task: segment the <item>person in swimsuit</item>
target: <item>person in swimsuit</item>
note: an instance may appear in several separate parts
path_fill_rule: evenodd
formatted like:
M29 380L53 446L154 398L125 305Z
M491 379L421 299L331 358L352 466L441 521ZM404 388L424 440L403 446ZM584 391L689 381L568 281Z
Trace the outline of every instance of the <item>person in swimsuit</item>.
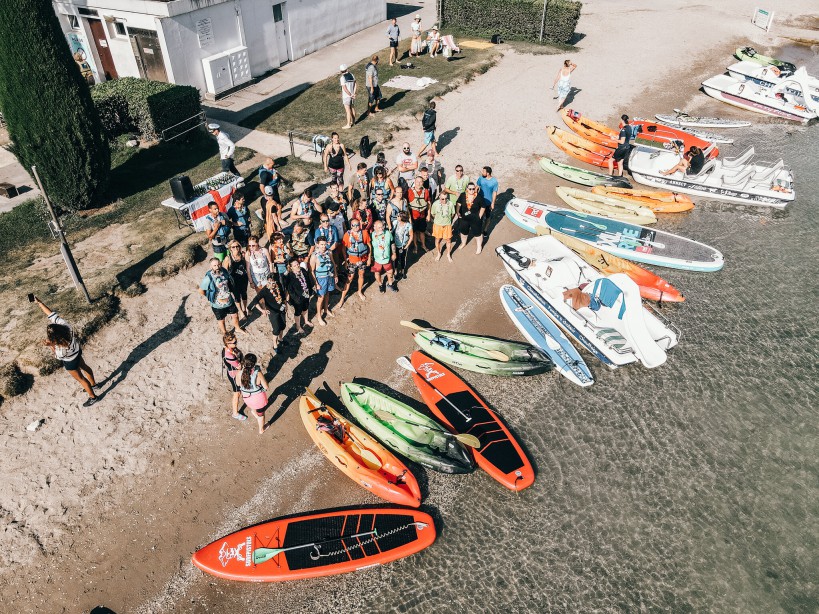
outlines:
M395 277L396 281L406 278L408 249L413 239L413 234L412 225L409 221L409 215L407 211L401 211L398 215L397 220L392 229L393 238L396 250L395 269Z
M705 163L705 156L703 151L698 147L692 145L676 165L669 169L664 171L660 170L660 175L667 176L679 171L683 172L685 175L692 176L698 174L702 169Z
M238 310L233 297L232 281L229 274L223 267L218 258L212 258L210 262L210 268L204 277L199 287L200 294L208 300L218 324L221 335L226 334L225 319L230 315L235 328L243 334L248 334L240 325L238 317Z
M482 217L486 210L486 203L474 183L470 182L467 186L466 191L459 196L457 202L459 219L457 223L461 240L459 245L453 252L467 244L470 235L475 236L477 245L476 254L480 254L482 250L483 238L483 222Z
M577 65L567 59L557 74L554 81L552 89L557 88L557 94L554 98L560 100L559 106L557 110L561 111L564 107L565 100L571 89L571 74L577 67Z
M309 318L309 308L310 300L314 292L313 279L301 266L298 260L290 260L288 273L285 279L285 289L290 303L294 309L294 315L297 332L300 334L305 332L303 327L308 326L312 327L313 325Z
M241 394L236 379L241 370L241 362L243 358L243 353L237 348L237 340L235 335L232 331L223 335L223 347L221 355L224 369L231 387L233 395L232 404L232 418L242 421L246 421L247 417L239 412L239 402L241 398Z
M260 247L259 243L259 239L256 235L252 235L248 242L247 261L250 284L256 293L265 285L267 278L272 270L272 266L268 251Z
M229 273L232 283L232 291L234 300L238 307L240 320L244 320L248 317L247 308L248 287L249 281L245 251L239 241L234 239L228 246L229 252L224 265Z
M349 170L353 170L345 146L340 142L340 138L338 132L331 132L331 141L325 148L323 155L323 161L325 172L329 173L330 183L335 183L342 189L344 185L344 171L345 163Z
M306 262L309 258L312 248L309 232L302 221L298 220L293 225L293 231L290 237L290 241L289 246L294 259L299 262Z
M84 407L89 407L97 402L98 398L95 392L97 385L93 371L87 364L84 359L80 342L70 325L59 314L48 307L35 296L34 301L49 320L47 327L45 345L51 349L57 359L61 361L65 370L81 385L89 397L83 404Z
M326 326L326 322L322 316L326 314L330 317L335 317L328 305L329 301L329 295L335 288L338 281L338 276L332 255L328 249L326 237L321 236L316 239L315 249L310 258L310 269L314 278L318 297L316 316L321 326Z
M270 248L270 258L275 272L278 276L278 280L281 287L284 288L284 278L288 270L287 264L293 258L289 246L284 243L284 235L281 233L275 233L272 238L272 242Z
M268 404L267 390L269 386L257 363L257 355L250 353L243 356L241 363L241 371L239 375L239 389L242 397L247 407L253 410L257 418L260 436L268 427L265 423L265 411Z
M346 253L346 265L348 273L348 279L342 292L338 308L342 308L349 292L356 278L358 279L358 295L361 300L366 300L363 293L364 285L364 275L366 270L372 263L372 254L370 234L360 220L354 218L351 222L351 229L344 235L343 242Z
M279 283L277 273L271 272L268 277L265 286L261 288L258 294L259 301L257 305L263 314L267 316L271 325L273 334L273 346L276 353L280 353L280 344L282 343L286 326L286 311L287 307L283 290Z

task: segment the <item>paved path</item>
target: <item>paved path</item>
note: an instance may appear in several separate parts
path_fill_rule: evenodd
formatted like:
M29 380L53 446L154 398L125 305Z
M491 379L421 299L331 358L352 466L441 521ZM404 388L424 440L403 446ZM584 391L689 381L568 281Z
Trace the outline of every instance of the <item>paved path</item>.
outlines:
M40 194L35 183L13 154L3 147L0 147L0 182L5 182L10 183L17 187L22 192L17 196L10 199L0 196L0 213L4 213L9 211L19 204Z

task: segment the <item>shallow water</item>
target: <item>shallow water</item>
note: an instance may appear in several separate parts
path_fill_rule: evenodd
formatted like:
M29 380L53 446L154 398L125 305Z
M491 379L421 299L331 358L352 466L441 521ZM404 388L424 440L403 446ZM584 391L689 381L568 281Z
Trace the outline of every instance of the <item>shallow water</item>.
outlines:
M484 474L445 476L429 472L429 491L424 508L438 514L439 539L428 551L389 566L353 575L285 586L229 587L219 581L194 590L193 610L267 612L287 606L290 611L343 612L509 611L604 612L815 612L819 607L819 451L816 344L819 339L816 271L819 195L816 158L819 154L819 128L766 124L742 131L728 157L753 143L763 159L785 158L797 177L797 201L783 214L706 202L689 215L663 217L658 226L717 247L725 254L726 269L712 274L657 270L688 297L686 303L663 310L684 333L665 366L651 371L635 366L610 371L584 353L598 381L584 390L553 374L514 380L464 373L466 379L503 415L527 449L539 474L534 486L520 494L508 492ZM507 277L487 281L488 302L469 318L487 323L488 332L519 338L497 301L497 288ZM409 393L413 386L406 378L400 389Z

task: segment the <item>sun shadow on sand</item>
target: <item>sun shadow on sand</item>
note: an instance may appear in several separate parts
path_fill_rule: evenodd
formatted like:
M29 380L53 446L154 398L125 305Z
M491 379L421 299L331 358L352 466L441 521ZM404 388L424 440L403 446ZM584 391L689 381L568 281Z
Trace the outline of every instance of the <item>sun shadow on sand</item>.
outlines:
M445 131L440 134L436 142L436 147L438 151L442 150L445 147L451 143L457 136L460 131L460 127L456 127Z
M495 206L490 215L491 216L485 234L486 238L490 236L496 227L504 217L507 204L515 197L514 188L507 188L505 191L498 193L495 203Z
M328 354L333 346L333 340L324 341L317 352L308 356L294 368L289 380L280 384L268 395L270 402L267 408L272 410L279 395L284 395L284 399L278 406L268 422L268 426L280 418L291 404L303 393L305 388L316 378L320 376L326 368L329 361Z
M563 103L563 107L568 108L570 104L572 104L575 98L576 94L577 94L583 90L575 87L571 87L569 92L566 97Z
M184 297L169 323L155 332L149 337L134 348L125 359L100 385L110 381L110 386L99 396L104 397L125 379L133 366L164 344L180 334L186 327L192 318L185 313L185 305L190 295Z

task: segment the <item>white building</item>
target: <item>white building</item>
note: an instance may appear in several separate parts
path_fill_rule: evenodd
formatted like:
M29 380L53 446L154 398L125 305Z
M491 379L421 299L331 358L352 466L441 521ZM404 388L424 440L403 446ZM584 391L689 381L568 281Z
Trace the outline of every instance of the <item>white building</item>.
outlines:
M75 58L89 81L131 76L196 86L204 94L218 94L386 19L386 0L211 0L53 0L54 6Z

